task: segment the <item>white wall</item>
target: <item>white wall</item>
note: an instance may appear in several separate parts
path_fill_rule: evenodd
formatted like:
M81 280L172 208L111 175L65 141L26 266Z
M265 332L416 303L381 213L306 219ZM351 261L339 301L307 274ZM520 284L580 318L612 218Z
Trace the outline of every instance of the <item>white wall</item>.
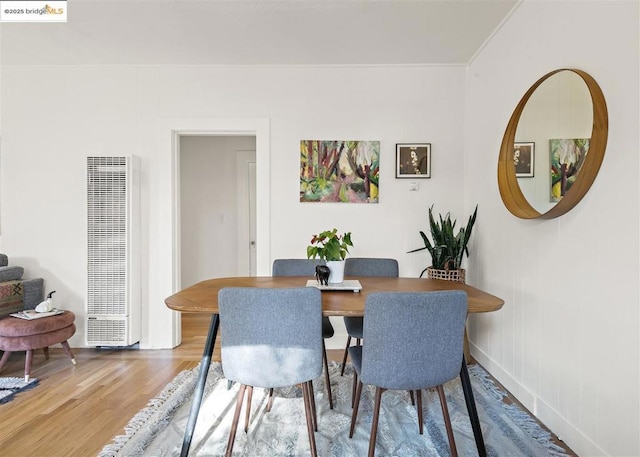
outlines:
M467 76L466 181L465 197L467 209L479 202L480 215L473 242L477 253L470 260L471 282L505 299L505 307L499 312L471 317L472 353L531 410L580 455L639 456L639 433L639 285L639 151L639 14L637 1L524 1L469 67ZM497 158L502 136L513 109L529 86L550 70L568 67L584 69L598 81L607 101L609 113L609 140L602 168L589 193L571 212L557 219L545 221L520 220L511 215L502 204L496 182Z
M465 68L436 66L265 67L2 66L2 166L0 172L2 219L2 252L8 253L11 263L25 266L27 276L44 276L47 290L56 290L59 304L77 313L78 331L70 344L83 346L86 264L85 157L89 155L134 154L141 156L141 176L143 280L143 318L142 347L170 347L165 298L172 294L172 161L169 135L163 135L169 119L269 118L270 145L269 255L272 259L280 257L304 257L312 234L331 227L352 231L355 246L351 254L398 257L402 275L417 276L427 263L426 253L406 254L410 249L421 246L418 230L426 228L428 206L435 202L437 210L461 214L463 199L460 170L462 165ZM380 204L316 204L299 202L299 143L300 139L378 139L381 143ZM401 142L430 142L432 146L432 179L421 180L419 191L408 191L408 181L394 179L395 144ZM344 338L337 334L328 347L343 347ZM41 90L43 81L57 90ZM269 274L268 269L258 267L258 274Z

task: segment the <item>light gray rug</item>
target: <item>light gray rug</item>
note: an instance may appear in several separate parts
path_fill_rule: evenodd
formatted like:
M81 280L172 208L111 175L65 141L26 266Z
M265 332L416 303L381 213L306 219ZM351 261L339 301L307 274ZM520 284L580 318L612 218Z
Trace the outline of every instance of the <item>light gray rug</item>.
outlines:
M156 399L131 420L124 433L102 450L99 457L128 456L179 456L198 368L182 372ZM480 366L472 365L469 370L488 455L522 457L565 456L564 451L551 442L549 433L542 429L528 413L517 406L504 403L505 392L497 388ZM266 390L254 389L250 426L247 435L242 430L244 412L241 417L234 449L234 456L309 456L309 446L301 390L294 388L277 390L271 412L266 413ZM376 449L376 456L449 456L449 448L437 392L422 391L425 422L424 436L418 433L417 415L407 392L386 391L383 396ZM339 363L330 363L334 409L329 410L323 378L314 382L318 419L318 431L315 437L319 456L363 456L367 455L372 418L373 388L363 390L355 433L352 439L348 437L351 415L351 395L352 373L350 364L342 378L339 373ZM219 364L212 364L190 452L192 456L223 456L234 411L238 385L228 388ZM445 388L459 456L478 456L459 379L445 384Z
M30 389L36 386L39 382L37 378L32 378L26 383L22 377L0 377L0 404L10 402L17 393Z

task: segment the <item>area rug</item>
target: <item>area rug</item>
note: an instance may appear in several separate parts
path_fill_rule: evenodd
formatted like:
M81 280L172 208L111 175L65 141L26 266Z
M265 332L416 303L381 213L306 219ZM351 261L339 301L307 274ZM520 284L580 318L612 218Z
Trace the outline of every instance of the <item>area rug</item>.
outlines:
M182 371L144 410L134 417L125 429L125 434L117 437L100 452L99 457L144 456L162 457L179 455L198 369ZM480 366L470 365L469 371L488 456L515 457L567 456L564 450L553 443L550 434L540 426L529 413L516 405L504 403L506 392L498 388ZM301 390L293 387L277 390L271 412L265 412L267 393L264 389L254 389L249 433L242 432L242 418L234 447L234 456L309 456L309 445ZM438 397L436 391L422 391L425 422L424 435L419 435L416 410L406 392L387 391L383 394L376 450L376 456L450 456L449 448ZM329 409L323 378L314 382L318 419L318 431L315 436L319 456L367 456L372 417L374 389L364 387L354 437L350 439L352 368L348 364L344 377L340 377L340 365L334 361L330 365L334 410ZM191 456L223 456L234 411L238 386L229 384L223 376L220 364L212 364L190 451ZM456 379L446 384L445 390L459 456L478 456L460 382Z
M6 403L12 400L17 393L30 389L36 386L39 382L37 378L33 378L26 382L25 383L24 378L14 377L0 377L0 404Z

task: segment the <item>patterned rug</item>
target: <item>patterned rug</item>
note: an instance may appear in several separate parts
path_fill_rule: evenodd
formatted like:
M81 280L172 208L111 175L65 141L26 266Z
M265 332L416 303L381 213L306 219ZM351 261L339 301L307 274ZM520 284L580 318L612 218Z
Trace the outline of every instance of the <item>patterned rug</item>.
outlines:
M39 382L37 378L33 378L26 382L25 383L24 378L12 377L0 377L0 404L11 401L17 393L30 389L36 386Z
M125 433L103 448L100 457L128 456L150 456L159 457L179 455L197 375L197 369L181 372L159 396L133 418L125 429ZM516 405L504 403L507 393L498 388L483 369L471 364L469 371L488 456L515 457L567 456L563 450L552 443L550 434L538 425L531 415ZM234 449L234 456L309 456L309 445L301 391L297 388L277 389L271 413L265 411L267 391L255 388L248 434L242 431L244 416L242 412ZM438 397L435 391L422 391L425 422L424 435L419 435L416 411L407 392L386 391L383 396L375 456L450 456L449 448ZM329 410L323 378L314 382L318 419L318 431L315 436L319 456L362 456L367 454L372 418L374 388L364 388L354 438L348 437L351 414L352 367L348 365L344 377L340 376L340 365L334 362L330 364L334 409ZM238 386L234 385L229 389L219 364L212 364L190 452L190 456L220 456L224 454L234 410ZM445 389L459 456L478 456L460 382L456 379L446 384Z

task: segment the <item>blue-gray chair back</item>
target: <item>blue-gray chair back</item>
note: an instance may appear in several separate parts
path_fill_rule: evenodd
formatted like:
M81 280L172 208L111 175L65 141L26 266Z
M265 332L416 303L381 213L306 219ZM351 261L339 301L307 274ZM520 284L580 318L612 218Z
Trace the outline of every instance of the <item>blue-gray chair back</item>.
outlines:
M273 261L272 270L272 276L315 276L315 267L318 265L323 265L327 263L323 260L317 259L277 259ZM334 329L330 320L328 317L322 317L322 338L323 359L325 370L325 381L330 409L333 409L333 401L329 373L328 362L326 354L326 348L324 342L324 338L331 338L334 334Z
M364 338L366 342L363 346L361 380L364 384L372 384L386 389L403 390L416 390L440 385L454 378L459 374L463 356L463 335L467 311L467 294L463 291L440 291L436 292L382 292L369 294L366 302L364 324Z
M287 289L257 288L225 288L220 290L218 299L221 334L221 347L222 367L226 378L250 386L267 388L289 386L308 381L319 377L322 371L322 347L321 324L322 313L321 292L315 288L300 287Z
M277 259L273 261L272 272L272 276L315 276L315 267L318 265L324 265L326 261L318 259Z
M397 260L389 258L366 258L348 257L345 261L345 276L360 276L383 277L399 277L399 269Z
M399 269L397 260L390 258L366 258L348 257L345 262L345 276L395 277L399 277ZM348 335L343 356L341 371L341 376L344 375L348 353L352 338L356 338L356 344L359 345L360 341L363 337L363 317L345 317L343 318Z

